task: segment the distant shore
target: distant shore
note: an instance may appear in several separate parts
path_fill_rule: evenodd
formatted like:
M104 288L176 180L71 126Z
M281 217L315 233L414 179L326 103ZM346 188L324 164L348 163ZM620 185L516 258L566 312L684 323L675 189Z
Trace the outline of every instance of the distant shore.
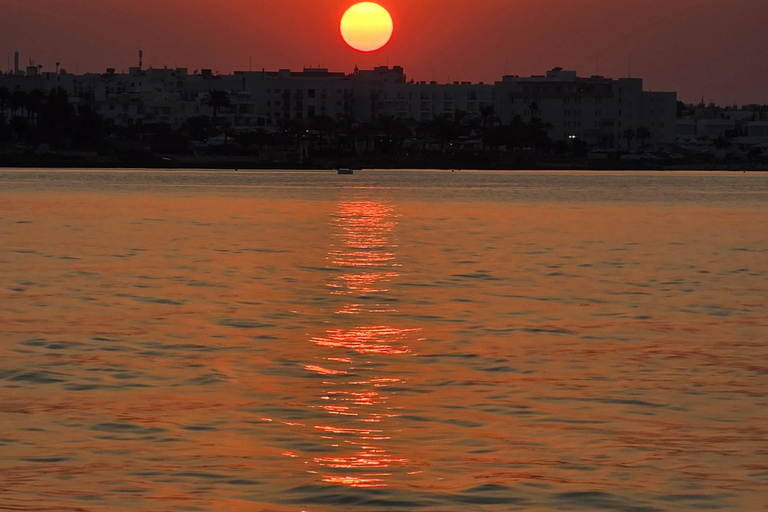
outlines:
M678 162L674 163L626 161L615 159L605 160L540 158L454 158L437 156L413 157L402 157L391 155L342 156L338 158L311 158L301 162L263 161L257 158L237 156L193 156L159 155L147 153L130 153L102 155L94 153L61 152L36 154L24 153L10 153L0 154L0 168L131 168L184 169L284 169L288 170L315 169L335 169L339 167L389 169L434 169L457 170L461 169L498 170L658 170L768 171L768 164L751 162Z

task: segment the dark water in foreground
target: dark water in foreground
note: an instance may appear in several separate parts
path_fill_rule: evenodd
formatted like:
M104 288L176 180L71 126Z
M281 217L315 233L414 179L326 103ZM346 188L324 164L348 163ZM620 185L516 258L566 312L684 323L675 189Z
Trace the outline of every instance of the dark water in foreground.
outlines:
M111 511L585 511L768 510L768 175L706 173L664 174L365 172L339 177L330 172L0 171L0 510Z

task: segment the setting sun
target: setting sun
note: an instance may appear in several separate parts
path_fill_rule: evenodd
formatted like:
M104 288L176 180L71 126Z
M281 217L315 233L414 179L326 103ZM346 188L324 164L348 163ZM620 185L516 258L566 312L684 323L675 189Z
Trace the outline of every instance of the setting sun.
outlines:
M361 2L348 9L342 18L340 27L342 36L346 43L354 49L364 52L370 52L378 50L388 43L393 33L393 21L386 9L373 2Z

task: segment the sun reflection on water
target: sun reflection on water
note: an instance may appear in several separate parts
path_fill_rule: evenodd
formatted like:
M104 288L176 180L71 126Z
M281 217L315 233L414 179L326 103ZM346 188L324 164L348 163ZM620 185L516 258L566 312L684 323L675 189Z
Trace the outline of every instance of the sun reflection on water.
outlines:
M321 360L305 365L305 370L325 377L318 404L310 406L329 414L329 421L314 426L320 437L329 443L328 453L311 458L317 469L308 472L318 474L323 483L360 488L386 487L393 470L406 468L410 461L405 457L391 453L387 446L397 431L387 423L398 417L397 408L392 403L393 393L386 390L393 385L404 386L404 379L393 375L381 375L391 358L406 357L412 352L411 343L418 340L419 328L394 326L387 315L399 312L388 300L389 288L386 283L400 276L392 234L397 217L391 206L371 201L352 201L340 204L332 222L335 230L327 260L330 267L339 270L327 284L332 296L349 296L349 302L336 309L334 317L340 321L322 334L310 337L310 343L329 351ZM346 317L353 325L340 325Z
M356 351L361 354L405 354L410 353L411 348L403 343L409 333L418 332L420 329L401 329L385 326L362 326L345 331L341 329L331 329L326 332L326 336L311 338L312 343L321 346L333 348L344 348Z

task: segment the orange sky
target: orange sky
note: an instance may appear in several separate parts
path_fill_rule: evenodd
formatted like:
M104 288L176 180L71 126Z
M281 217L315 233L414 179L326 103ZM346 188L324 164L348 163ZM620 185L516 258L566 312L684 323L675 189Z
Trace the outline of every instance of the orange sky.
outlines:
M57 60L70 72L102 71L107 67L123 69L137 64L137 49L144 49L146 65L209 68L225 73L248 68L251 56L254 69L324 65L334 70L349 71L356 65L366 69L379 64L403 65L408 76L417 79L494 81L503 74L538 75L555 66L578 70L580 75L627 76L631 59L631 75L645 77L647 90L677 90L684 101L698 101L703 97L721 103L768 103L768 38L764 24L768 17L768 0L381 0L395 20L395 34L388 47L366 56L348 48L340 38L338 27L342 13L355 1L347 0L0 0L0 68L6 69L15 49L21 51L24 65L31 58L51 70Z

